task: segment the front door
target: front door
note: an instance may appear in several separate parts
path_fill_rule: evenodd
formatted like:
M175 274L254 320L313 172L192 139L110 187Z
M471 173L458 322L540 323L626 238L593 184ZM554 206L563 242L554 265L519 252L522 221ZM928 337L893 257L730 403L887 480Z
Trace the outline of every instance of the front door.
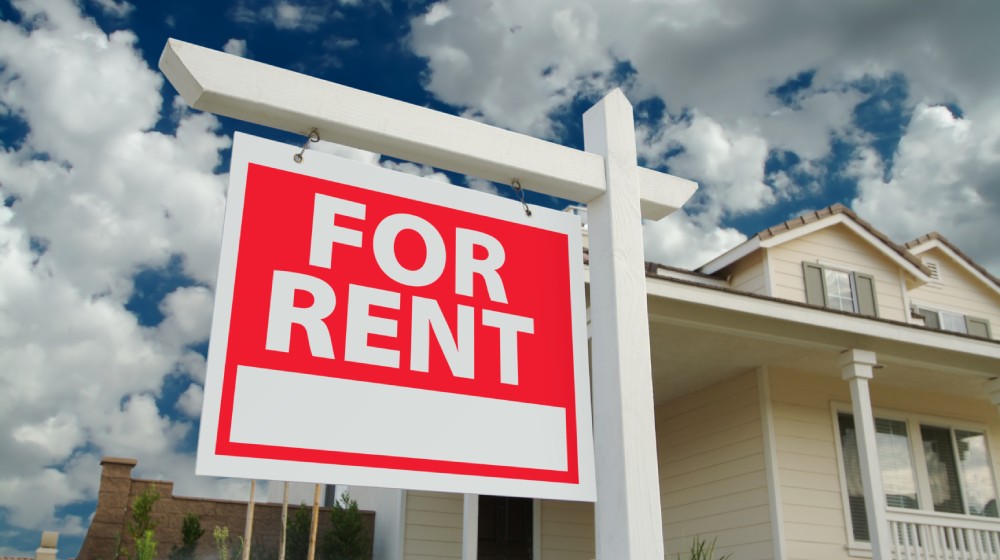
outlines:
M478 544L478 560L532 560L533 546L533 499L521 498L490 496L480 495L479 501Z

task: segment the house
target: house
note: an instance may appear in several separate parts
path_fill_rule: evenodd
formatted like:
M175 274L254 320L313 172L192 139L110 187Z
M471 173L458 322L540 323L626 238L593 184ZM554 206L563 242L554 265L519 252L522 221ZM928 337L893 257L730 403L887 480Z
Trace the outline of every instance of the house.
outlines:
M1000 520L997 505L997 473L1000 462L1000 281L939 234L931 234L900 246L839 204L765 230L694 271L647 264L647 286L660 491L665 548L670 559L685 551L694 538L715 540L718 554L732 553L734 559L965 558L1000 558ZM595 557L593 504L382 489L350 488L363 508L376 510L375 559L463 558L463 537L478 543L478 558L588 559Z

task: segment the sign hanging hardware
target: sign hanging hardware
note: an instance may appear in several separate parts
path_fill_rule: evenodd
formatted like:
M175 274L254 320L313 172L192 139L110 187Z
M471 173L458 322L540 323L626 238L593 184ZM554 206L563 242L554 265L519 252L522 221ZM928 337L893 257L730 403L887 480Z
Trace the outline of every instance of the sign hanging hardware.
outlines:
M532 216L532 212L529 207L525 200L524 191L519 180L520 179L512 179L511 185L518 197L522 205L523 205L526 216L530 217Z
M314 143L320 141L320 136L317 129L313 127L308 134L306 142L303 144L299 153L293 156L293 160L297 163L302 163L303 159L303 154L307 149L310 142Z

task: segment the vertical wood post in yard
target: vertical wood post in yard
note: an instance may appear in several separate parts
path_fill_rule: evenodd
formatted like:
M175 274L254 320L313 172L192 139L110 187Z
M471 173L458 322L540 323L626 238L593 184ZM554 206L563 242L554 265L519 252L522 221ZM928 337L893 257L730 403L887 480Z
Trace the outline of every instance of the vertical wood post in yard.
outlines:
M597 496L596 509L597 557L602 560L635 559L660 559L664 557L656 449L651 371L636 144L632 107L621 91L616 89L583 115L585 150L605 157L607 191L588 203L591 293L593 410Z
M286 480L283 484L283 493L281 517L281 527L278 560L285 560L287 532L288 499L288 492L289 484Z
M314 499L312 511L309 545L308 550L307 560L314 560L318 527L319 507L321 484L316 484L314 490Z
M247 511L246 524L244 534L244 544L242 552L242 560L249 560L250 556L253 522L255 499L255 491L256 481L251 479L250 495L247 507Z

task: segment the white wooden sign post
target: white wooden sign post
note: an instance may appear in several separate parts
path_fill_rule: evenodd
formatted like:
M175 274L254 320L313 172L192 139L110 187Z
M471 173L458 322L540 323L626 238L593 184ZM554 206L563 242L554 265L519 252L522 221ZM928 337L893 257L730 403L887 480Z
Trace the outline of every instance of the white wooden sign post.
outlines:
M663 558L663 550L640 217L659 220L682 206L697 188L693 182L637 166L632 108L619 89L612 92L584 115L585 152L443 113L397 101L176 40L169 40L160 58L160 68L190 107L307 136L314 127L325 140L508 184L516 178L529 190L589 204L591 297L593 332L593 397L597 490L597 557L604 559Z

